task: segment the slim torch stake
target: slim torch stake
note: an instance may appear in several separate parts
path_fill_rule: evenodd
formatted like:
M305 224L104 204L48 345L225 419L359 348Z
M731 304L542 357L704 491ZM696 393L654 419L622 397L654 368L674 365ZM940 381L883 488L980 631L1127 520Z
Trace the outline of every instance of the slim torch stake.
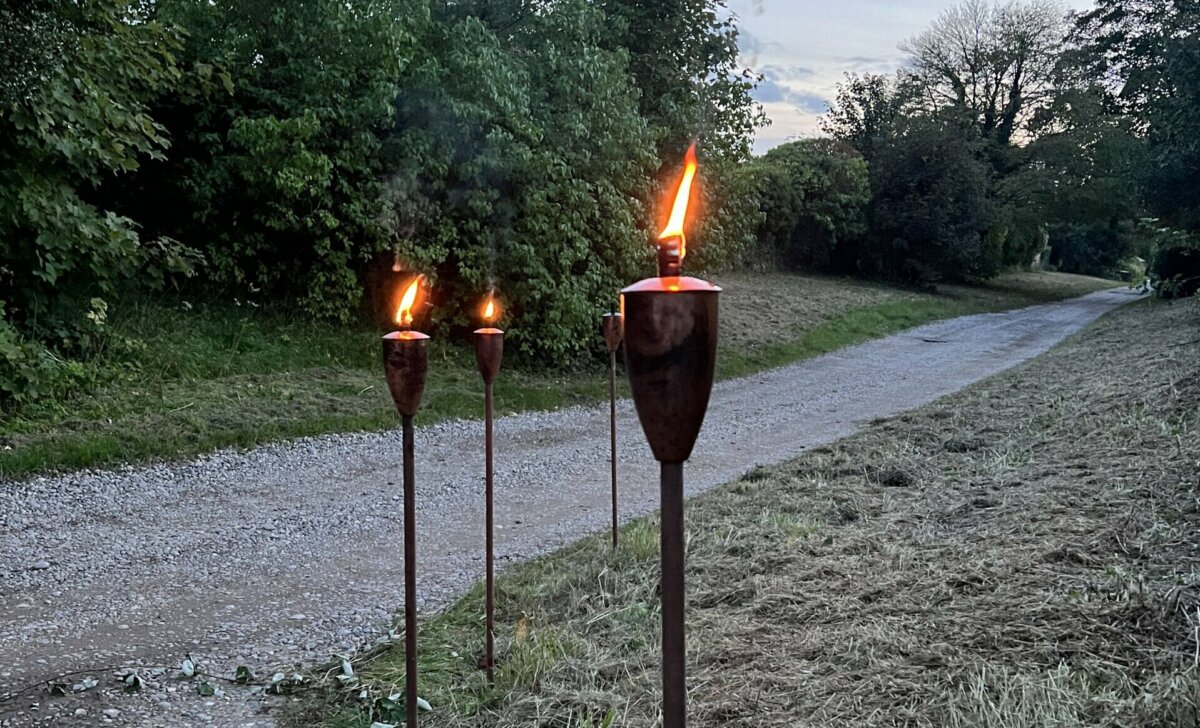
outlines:
M402 418L404 471L403 475L404 509L405 597L406 719L408 728L417 728L417 620L415 510L414 433L413 416L405 414Z
M615 550L619 543L618 513L617 462L616 404L616 351L611 351L610 356L610 444L611 476L612 539L612 545Z
M494 512L493 508L494 496L493 425L493 383L488 381L485 385L485 411L486 485L486 513L485 517L486 541L486 618L486 674L489 682L494 681Z
M414 435L413 418L419 406L426 378L428 336L422 333L405 330L389 334L383 338L383 355L386 379L396 406L402 417L404 516L405 608L406 724L408 728L416 728L418 711L416 558Z
M619 537L617 454L616 395L616 355L623 337L623 316L619 313L607 313L602 320L602 329L606 346L609 352L610 416L611 499L612 515L612 545L614 549L618 547Z
M486 640L485 666L488 682L494 681L494 520L493 497L494 488L493 433L493 384L498 373L502 357L504 332L496 328L484 328L475 331L474 343L478 368L485 385L485 582L485 618Z
M663 673L663 728L681 728L686 725L685 618L685 593L684 578L685 556L683 477L683 464L662 462L661 467L661 585Z

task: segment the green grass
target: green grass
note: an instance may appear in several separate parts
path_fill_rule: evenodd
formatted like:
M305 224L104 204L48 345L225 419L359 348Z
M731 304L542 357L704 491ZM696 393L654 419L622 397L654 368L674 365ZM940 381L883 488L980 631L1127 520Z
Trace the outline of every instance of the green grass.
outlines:
M225 447L248 447L276 440L334 432L386 429L398 421L382 380L378 332L362 327L338 327L244 306L213 302L190 306L176 299L139 300L117 307L111 326L116 338L139 342L126 350L104 352L87 365L89 387L65 391L30 406L0 414L0 479L13 479L40 472L187 457ZM1112 282L1077 276L1026 273L1006 276L985 287L948 287L937 294L845 279L779 274L731 274L716 277L722 285L722 336L718 378L739 377L949 316L1021 306L1113 286ZM601 363L572 372L545 372L509 364L495 386L498 412L546 410L603 400L608 391ZM438 340L432 344L430 376L419 422L480 416L483 396L469 348Z

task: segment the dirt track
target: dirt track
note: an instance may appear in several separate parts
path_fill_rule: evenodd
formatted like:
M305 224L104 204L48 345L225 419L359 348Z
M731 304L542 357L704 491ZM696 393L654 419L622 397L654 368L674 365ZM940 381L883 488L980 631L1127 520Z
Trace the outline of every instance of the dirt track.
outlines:
M399 522L397 437L386 433L324 437L237 454L223 453L188 464L41 479L5 488L0 500L0 694L49 676L82 668L136 664L174 665L189 651L214 672L228 675L243 662L262 674L284 665L311 664L379 635L388 613L401 607L402 552ZM780 462L811 446L836 440L865 422L916 407L1037 355L1134 295L1117 290L1015 311L950 320L716 387L708 419L687 474L691 493L732 480L754 465ZM607 525L607 407L510 416L497 422L498 556L503 560L528 559ZM482 575L482 459L479 423L450 423L419 431L419 541L424 609L433 609L462 592ZM28 712L32 697L0 704L0 717L20 726L56 716L54 725L72 724L73 710L88 710L77 723L94 725L98 711L115 706L123 712L115 722L140 725L192 725L207 718L222 726L266 721L239 692L222 699L181 699L187 688L168 693L162 688L132 698L96 690ZM628 403L622 403L622 512L629 517L655 508L654 468Z

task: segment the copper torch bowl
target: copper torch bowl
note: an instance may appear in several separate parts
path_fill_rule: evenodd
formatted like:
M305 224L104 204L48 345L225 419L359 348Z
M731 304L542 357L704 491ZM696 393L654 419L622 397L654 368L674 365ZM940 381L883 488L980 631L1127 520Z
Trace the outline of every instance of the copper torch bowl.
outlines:
M625 304L624 327L627 369L637 413L655 458L663 463L682 463L689 458L705 417L714 378L718 329L718 295L721 289L713 284L692 277L657 277L641 281L623 290Z
M398 331L390 333L383 337L383 357L387 384L397 409L401 415L413 417L419 408L427 377L428 335L413 331Z

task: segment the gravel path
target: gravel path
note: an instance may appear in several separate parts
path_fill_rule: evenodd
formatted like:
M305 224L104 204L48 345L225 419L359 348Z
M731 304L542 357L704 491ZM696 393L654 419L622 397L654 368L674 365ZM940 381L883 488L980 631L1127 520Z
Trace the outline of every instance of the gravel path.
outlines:
M208 671L228 675L241 663L261 674L316 663L379 639L391 614L403 606L399 439L397 432L324 436L237 453L224 451L189 463L79 473L0 486L0 696L40 679L84 668L103 668L100 685L63 699L32 693L0 704L0 725L273 725L256 694L229 688L224 695L199 697L194 685L151 673L149 689L132 696L117 692L112 670L127 665L177 665L188 652ZM848 435L862 423L913 408L1035 356L1134 295L1110 290L1059 303L945 321L716 387L706 423L687 473L689 494L732 480L753 466L786 460L803 449ZM497 556L500 564L534 557L608 525L607 410L606 406L507 416L497 422ZM452 422L418 428L418 512L422 610L436 610L482 577L482 428L478 422ZM622 515L642 515L656 508L656 470L628 402L620 403Z

